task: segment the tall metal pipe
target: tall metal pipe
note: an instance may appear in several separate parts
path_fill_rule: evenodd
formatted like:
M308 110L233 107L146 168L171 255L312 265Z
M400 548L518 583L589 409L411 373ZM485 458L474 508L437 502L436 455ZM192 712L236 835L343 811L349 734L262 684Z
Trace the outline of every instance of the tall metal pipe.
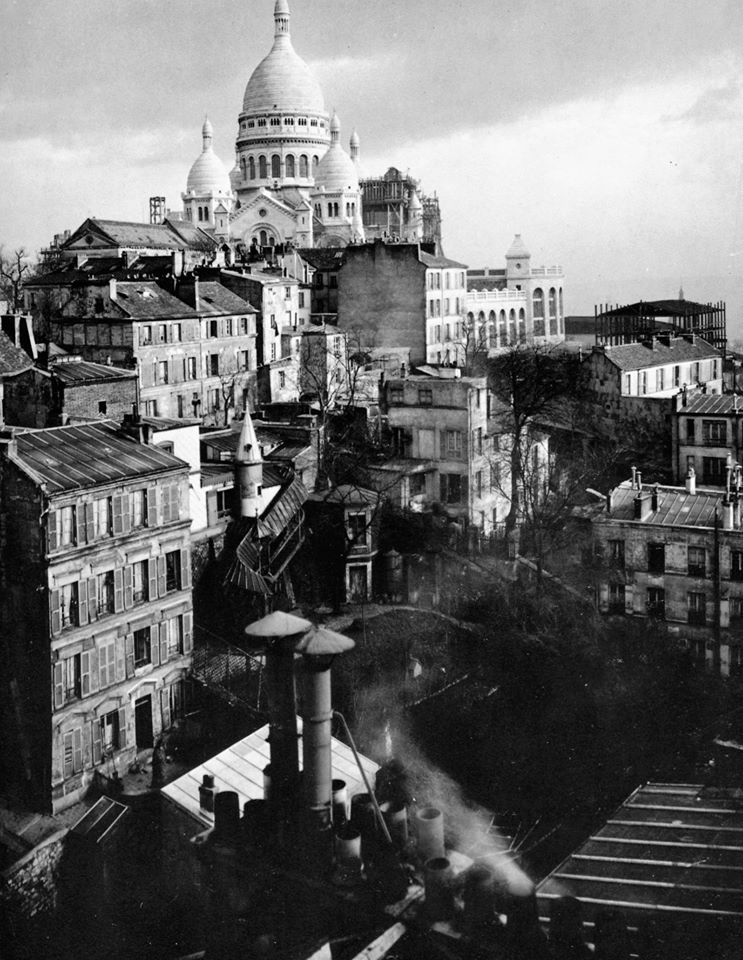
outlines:
M331 737L332 716L330 658L305 656L303 667L303 782L305 802L319 829L329 827L331 820L332 786Z
M288 642L276 641L267 646L265 675L268 691L268 710L270 729L271 770L270 775L270 799L280 824L289 817L289 811L296 793L299 769L298 740L296 717L296 702L294 672L294 654L292 645Z

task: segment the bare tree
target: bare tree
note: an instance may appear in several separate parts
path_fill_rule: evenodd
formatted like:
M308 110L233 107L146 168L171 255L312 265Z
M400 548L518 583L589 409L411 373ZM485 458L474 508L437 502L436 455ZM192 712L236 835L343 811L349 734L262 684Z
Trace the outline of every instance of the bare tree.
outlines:
M4 247L0 245L0 295L8 301L11 310L16 312L22 309L24 301L23 294L23 282L33 274L33 267L29 256L24 247L20 247L11 252L6 251Z
M248 368L240 364L237 357L224 354L220 357L219 372L219 385L216 389L219 402L209 411L213 416L216 424L221 418L225 427L229 424L230 412L235 410L238 391L247 384L248 376Z

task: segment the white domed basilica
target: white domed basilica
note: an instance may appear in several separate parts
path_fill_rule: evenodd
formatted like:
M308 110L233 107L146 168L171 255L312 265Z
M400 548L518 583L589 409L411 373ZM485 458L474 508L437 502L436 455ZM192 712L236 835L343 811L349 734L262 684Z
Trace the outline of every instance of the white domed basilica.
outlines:
M292 47L288 0L276 0L274 12L275 32L272 49L253 72L247 84L238 121L236 164L228 176L212 148L212 127L207 119L203 128L203 149L190 171L183 197L185 217L222 238L236 260L247 255L251 249L291 244L298 247L335 246L365 239L358 166L359 138L354 130L347 153L340 141L340 120L326 112L322 91L309 68Z

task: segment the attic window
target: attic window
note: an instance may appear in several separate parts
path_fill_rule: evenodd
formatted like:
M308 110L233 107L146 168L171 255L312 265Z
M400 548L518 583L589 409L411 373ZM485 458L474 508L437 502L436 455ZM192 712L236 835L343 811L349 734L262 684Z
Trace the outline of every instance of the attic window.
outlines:
M85 237L85 242L89 245L93 244L94 240L94 238L90 235L89 235Z

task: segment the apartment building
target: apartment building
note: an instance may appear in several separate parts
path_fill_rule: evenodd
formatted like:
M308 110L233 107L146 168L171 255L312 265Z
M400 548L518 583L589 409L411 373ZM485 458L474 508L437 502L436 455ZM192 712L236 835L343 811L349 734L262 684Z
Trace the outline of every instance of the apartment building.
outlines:
M484 534L492 534L508 512L508 501L503 492L506 487L507 456L500 451L498 440L487 433L490 402L486 378L461 377L456 369L431 369L430 373L386 380L382 387L381 405L386 415L391 441L395 455L387 470L399 473L394 499L404 508L416 510L430 509L434 503L440 504L451 519L477 527Z
M641 474L635 471L631 480L625 481L607 495L605 508L592 518L599 609L604 613L653 619L666 624L669 632L687 643L701 662L718 669L725 676L740 670L743 663L743 533L739 479L729 494L722 491L697 487L694 470L690 470L684 487L643 486Z
M673 436L673 473L675 482L683 480L692 466L697 476L705 485L722 486L728 482L730 466L740 463L743 453L743 399L739 394L692 395L684 391L676 396L675 409L671 420Z
M18 433L0 447L0 627L5 643L3 714L8 756L15 759L6 775L22 788L27 803L55 813L80 799L96 778L102 787L113 789L118 775L185 711L188 694L187 680L192 650L192 612L187 465L162 448L143 444L110 421Z

